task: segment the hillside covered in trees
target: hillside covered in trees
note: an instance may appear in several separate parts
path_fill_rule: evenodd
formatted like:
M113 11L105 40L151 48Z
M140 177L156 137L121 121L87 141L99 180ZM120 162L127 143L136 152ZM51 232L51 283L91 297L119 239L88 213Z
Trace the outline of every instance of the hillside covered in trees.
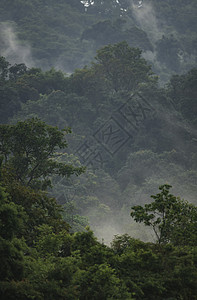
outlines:
M96 50L106 45L126 41L132 47L138 47L142 50L145 57L153 66L155 71L161 78L161 82L166 82L173 73L186 72L196 64L196 26L196 0L183 1L143 0L140 8L138 0L96 0L92 1L68 0L49 1L39 0L2 0L0 4L0 20L1 24L0 37L0 48L2 55L7 57L11 63L25 62L28 67L41 67L45 69L52 67L60 68L65 72L72 72L76 68L80 68L91 62L96 54Z
M197 128L196 1L160 1L96 0L92 1L64 0L7 1L1 0L0 7L0 156L1 161L0 182L0 253L3 262L0 273L0 299L7 299L146 299L196 299L197 275L196 255L197 247Z

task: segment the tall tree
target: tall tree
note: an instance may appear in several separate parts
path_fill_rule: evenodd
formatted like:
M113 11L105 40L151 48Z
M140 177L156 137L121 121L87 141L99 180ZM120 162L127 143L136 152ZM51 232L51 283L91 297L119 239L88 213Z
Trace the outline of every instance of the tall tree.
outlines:
M141 55L142 51L137 48L132 48L125 42L119 42L121 43L106 46L97 51L97 55L95 58L97 63L93 66L102 72L105 78L109 81L112 88L116 91L122 90L131 91L137 89L140 83L148 82L157 78L151 76L153 75L151 70L151 66L148 65L146 61Z
M159 187L161 192L155 195L150 196L155 200L149 204L145 204L144 207L138 205L132 207L131 215L136 222L143 222L147 226L151 226L153 229L157 240L159 244L171 242L175 244L182 245L192 244L193 245L197 245L197 207L183 200L181 200L170 193L169 190L172 186L166 184Z
M0 154L3 155L4 163L4 168L11 170L16 180L18 180L21 184L39 189L44 189L51 184L50 176L54 174L68 177L73 174L79 175L84 171L84 167L75 167L72 165L57 161L56 157L59 155L56 151L63 149L67 147L67 143L65 139L65 134L70 133L70 129L68 128L61 131L56 127L50 126L38 119L33 118L26 120L23 122L19 122L15 125L0 125Z

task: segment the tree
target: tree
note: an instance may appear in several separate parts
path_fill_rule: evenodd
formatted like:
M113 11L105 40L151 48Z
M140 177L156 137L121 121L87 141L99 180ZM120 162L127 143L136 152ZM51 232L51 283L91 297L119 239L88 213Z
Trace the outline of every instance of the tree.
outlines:
M62 91L66 90L67 86L67 79L62 71L57 71L53 68L47 71L43 72L41 69L37 68L32 68L27 71L27 73L22 76L21 75L20 81L24 83L26 85L30 87L35 89L40 94L49 94L53 91L61 90Z
M197 270L195 262L196 258L196 247L190 246L181 247L170 244L166 244L160 245L152 243L145 243L139 240L132 238L127 235L116 236L112 244L112 248L117 255L113 257L113 265L118 272L119 278L123 278L130 292L133 292L135 300L146 299L156 299L160 300L165 299L196 299L196 294L197 288L196 284L197 276Z
M67 83L68 79L62 71L56 71L53 67L49 70L44 72L39 68L28 68L24 63L11 65L4 57L0 57L0 91L1 95L0 112L0 117L1 123L7 123L9 118L10 118L20 110L22 104L26 103L29 100L35 101L39 99L40 95L50 94L54 91L65 91L67 88Z
M3 56L0 56L0 82L2 81L4 82L8 75L8 73L9 65L10 65Z
M80 70L76 70L69 78L71 91L83 96L88 97L91 101L94 100L94 104L97 108L101 104L101 100L106 103L110 101L110 99L114 97L115 93L120 92L133 92L137 90L139 91L140 86L148 83L156 86L157 81L157 77L153 76L151 68L147 63L145 59L141 57L142 51L139 49L130 47L127 42L120 42L120 43L105 46L98 50L95 59L96 61L92 63L92 67L85 67Z
M0 173L0 235L0 256L2 260L1 264L0 273L0 281L4 280L15 279L21 279L23 272L23 254L22 250L24 250L24 241L18 239L17 236L19 232L24 233L25 222L27 221L27 216L22 206L18 205L11 201L9 201L9 194L5 192L5 188L2 185L2 177ZM1 285L0 287L0 296L1 294Z
M84 300L87 299L93 299L97 300L102 299L118 299L125 300L134 299L128 291L123 280L120 280L116 274L116 271L107 264L106 263L98 265L96 264L90 267L86 271L82 273L79 279L79 284L80 288L80 299Z
M156 81L156 78L152 76L151 66L148 65L145 59L141 57L142 50L136 48L132 48L125 42L121 42L113 45L108 45L104 47L97 51L97 55L95 58L97 62L94 66L103 73L104 77L109 81L112 88L116 91L124 90L128 91L132 91L139 87L140 83Z
M16 81L18 77L19 77L23 75L26 73L27 73L27 66L23 63L19 64L16 64L10 67L9 70L9 79L14 80L12 81Z
M184 200L181 200L169 193L170 185L166 184L159 187L161 191L160 193L150 196L155 200L149 204L145 204L144 207L138 205L132 207L131 215L136 222L143 222L147 226L151 226L156 236L157 242L160 244L164 244L170 242L176 245L185 245L189 244L193 245L197 245L197 207L191 204Z
M46 189L46 187L51 185L51 181L50 176L54 174L68 177L74 174L79 175L84 171L84 167L75 167L72 165L57 161L56 158L60 153L55 152L68 146L64 138L65 133L69 133L72 131L68 128L61 131L56 127L49 126L39 119L33 118L23 122L19 122L15 125L0 125L0 154L3 155L4 161L4 169L11 171L16 180L20 182L22 185L29 186L39 189Z

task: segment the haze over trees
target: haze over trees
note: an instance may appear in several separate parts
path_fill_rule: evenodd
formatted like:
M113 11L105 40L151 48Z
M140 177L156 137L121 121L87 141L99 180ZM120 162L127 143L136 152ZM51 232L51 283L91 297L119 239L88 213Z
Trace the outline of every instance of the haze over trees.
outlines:
M149 299L196 299L197 277L196 253L197 241L197 153L197 107L196 28L196 1L143 1L139 6L139 1L116 0L92 1L66 0L4 1L0 3L0 190L0 254L2 261L0 272L0 299L7 299Z
M33 2L29 0L23 1L15 0L13 5L13 1L2 0L0 4L0 13L1 31L0 35L1 45L1 53L6 55L12 63L24 61L28 66L41 66L45 68L55 67L60 68L67 72L71 72L76 68L80 68L89 63L95 55L96 50L108 44L113 44L126 40L131 47L139 47L154 66L154 70L161 76L162 81L167 81L173 72L186 72L195 64L196 50L196 0L184 1L180 1L144 0L140 9L138 9L138 1L134 0L115 1L84 1L78 0L68 1L48 1L38 0Z

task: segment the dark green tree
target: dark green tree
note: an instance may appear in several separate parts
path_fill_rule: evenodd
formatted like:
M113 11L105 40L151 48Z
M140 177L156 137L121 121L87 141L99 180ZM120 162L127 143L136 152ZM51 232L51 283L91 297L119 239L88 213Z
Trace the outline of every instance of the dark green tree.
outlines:
M151 66L148 65L146 61L141 55L142 51L137 48L131 48L127 42L121 42L114 45L108 45L104 47L97 51L97 55L95 58L97 63L93 65L97 71L102 72L104 79L108 81L110 86L114 91L118 91L122 90L127 91L132 91L138 88L140 83L150 82L156 80L156 77L152 77L153 74L151 70Z
M65 134L70 132L69 128L61 131L56 127L49 126L40 120L32 118L34 119L29 119L23 122L19 122L15 125L0 125L0 154L3 155L4 163L4 168L10 171L11 170L16 180L20 182L23 185L30 186L39 189L44 189L51 184L50 176L54 174L68 177L74 174L79 175L84 171L84 167L75 167L72 165L57 161L56 158L60 153L56 152L67 147L67 143L65 139Z
M24 245L25 245L24 241L18 239L17 236L24 233L25 223L28 217L24 209L21 205L16 204L9 199L9 194L5 190L5 189L2 185L2 177L0 173L0 236L0 255L2 260L1 264L0 273L0 281L15 279L21 279L23 274L23 258ZM0 283L0 296L1 294L1 281Z
M5 81L6 77L7 79L9 66L10 65L9 62L6 61L5 57L1 56L0 59L0 82Z

